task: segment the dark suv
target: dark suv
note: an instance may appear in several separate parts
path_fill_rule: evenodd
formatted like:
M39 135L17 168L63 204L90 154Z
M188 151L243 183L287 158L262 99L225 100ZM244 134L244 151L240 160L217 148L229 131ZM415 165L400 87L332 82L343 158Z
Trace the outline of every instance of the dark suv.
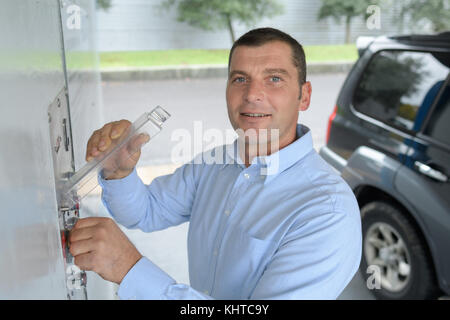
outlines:
M437 35L417 35L376 38L364 48L358 48L360 56L350 72L339 94L335 108L329 119L326 146L320 150L321 156L337 170L351 187L357 197L361 211L363 231L363 252L360 271L368 283L381 285L371 291L379 299L431 299L450 294L450 173L450 31Z

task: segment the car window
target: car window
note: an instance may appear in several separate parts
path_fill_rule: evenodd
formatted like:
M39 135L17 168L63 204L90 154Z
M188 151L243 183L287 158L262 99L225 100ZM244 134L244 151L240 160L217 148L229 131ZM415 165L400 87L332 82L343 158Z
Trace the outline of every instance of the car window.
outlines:
M450 87L448 84L443 91L433 111L424 131L424 135L425 134L450 146Z
M427 113L442 86L449 71L448 62L450 58L450 53L431 54L433 53L393 50L387 50L376 53L365 70L356 89L353 99L353 104L356 110L400 129L419 131Z

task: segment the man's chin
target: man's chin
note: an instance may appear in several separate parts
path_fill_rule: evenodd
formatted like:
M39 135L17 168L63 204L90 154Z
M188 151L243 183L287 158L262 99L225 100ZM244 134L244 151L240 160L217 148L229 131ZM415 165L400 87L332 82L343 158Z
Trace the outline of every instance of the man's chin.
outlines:
M271 140L278 139L279 135L279 129L265 128L256 128L253 127L249 128L239 128L235 130L238 135L238 139L242 142L244 142L247 144L265 144L271 141Z

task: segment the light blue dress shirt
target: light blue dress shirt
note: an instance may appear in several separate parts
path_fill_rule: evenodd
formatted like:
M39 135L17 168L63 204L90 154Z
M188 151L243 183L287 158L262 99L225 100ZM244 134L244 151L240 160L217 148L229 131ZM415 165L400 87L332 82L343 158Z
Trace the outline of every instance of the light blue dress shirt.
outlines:
M302 125L297 125L297 138L294 142L269 156L255 158L247 169L237 154L237 142L207 151L180 167L172 174L161 176L153 180L150 185L145 185L134 170L129 176L118 180L105 180L100 177L103 203L116 221L128 228L138 228L146 232L163 229L189 221L188 250L190 285L178 283L171 277L148 259L144 257L133 266L121 282L118 292L120 299L336 299L354 276L360 264L362 241L360 214L357 202L350 188L317 153L313 148L310 129ZM205 155L224 158L216 164L204 163ZM262 174L263 170L276 169L270 175Z

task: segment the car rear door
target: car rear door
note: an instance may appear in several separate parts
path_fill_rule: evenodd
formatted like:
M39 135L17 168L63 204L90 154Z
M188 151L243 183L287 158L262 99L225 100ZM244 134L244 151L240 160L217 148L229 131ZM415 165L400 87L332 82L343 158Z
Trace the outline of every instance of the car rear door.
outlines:
M450 75L437 90L429 112L417 115L424 119L419 132L414 140L409 142L410 146L405 160L405 164L398 172L395 183L398 191L412 204L423 223L423 231L428 241L428 245L433 253L434 263L439 275L439 280L442 288L446 288L447 294L450 293L450 245ZM450 62L450 53L445 61Z

